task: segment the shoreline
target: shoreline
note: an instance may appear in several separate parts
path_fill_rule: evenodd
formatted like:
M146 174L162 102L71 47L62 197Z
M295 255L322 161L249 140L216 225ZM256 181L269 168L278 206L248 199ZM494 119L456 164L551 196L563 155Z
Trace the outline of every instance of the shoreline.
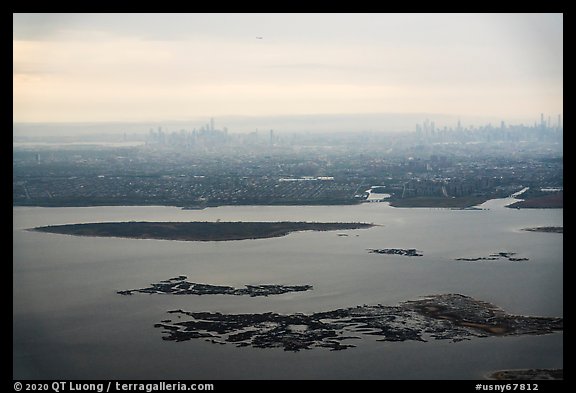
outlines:
M439 197L388 198L376 201L366 199L360 200L339 201L335 200L329 201L297 201L281 203L264 203L246 204L242 203L230 204L214 204L208 203L200 205L178 205L156 201L148 203L130 203L126 201L104 201L100 203L77 201L73 203L41 203L37 204L13 203L13 207L43 207L48 208L53 207L57 208L72 207L108 207L125 206L142 207L151 206L174 207L184 210L203 210L209 208L219 207L266 206L344 206L361 205L365 203L385 203L394 208L437 208L475 210L477 206L492 200L506 199L509 197L499 198L494 198L483 196L454 197L453 198ZM561 192L553 195L524 200L520 199L506 206L507 208L524 209L540 209L563 208L563 196Z

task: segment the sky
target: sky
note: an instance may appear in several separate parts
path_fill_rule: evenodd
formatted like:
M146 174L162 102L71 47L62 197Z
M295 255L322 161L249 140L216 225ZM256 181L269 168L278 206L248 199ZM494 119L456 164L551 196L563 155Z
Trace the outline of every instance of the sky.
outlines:
M329 114L419 113L452 115L464 118L489 117L532 124L543 113L554 117L563 112L563 14L13 14L13 122L141 122L227 116L268 116Z

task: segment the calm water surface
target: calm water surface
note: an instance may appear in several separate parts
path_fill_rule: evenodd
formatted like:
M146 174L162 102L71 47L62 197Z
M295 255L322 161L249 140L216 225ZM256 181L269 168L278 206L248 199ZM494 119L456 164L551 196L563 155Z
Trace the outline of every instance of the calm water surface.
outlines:
M292 353L277 349L236 348L232 345L216 345L199 340L178 343L163 341L161 330L152 326L169 315L165 311L180 308L190 311L308 313L366 304L394 304L432 294L459 293L496 304L512 314L563 316L563 234L521 231L526 227L563 225L563 209L504 209L513 199L491 200L480 206L484 210L414 209L392 208L386 203L370 203L353 206L222 207L188 211L170 207L13 208L13 340L14 378L81 379L112 378L123 379L310 379L478 379L491 370L506 368L562 367L563 333L542 336L496 337L454 343L445 341L389 343L367 338L353 342L358 347L336 352L320 349ZM137 221L356 221L377 223L374 228L348 231L294 233L281 238L220 242L191 242L82 237L25 231L30 227L71 223L132 220ZM312 284L314 291L259 298L235 296L153 296L147 295L119 296L115 291L142 287L178 275L187 275L190 281L239 287L249 284ZM516 252L518 257L530 258L528 262L508 263L500 261L460 262L454 258L487 256L500 251ZM367 253L369 248L415 248L424 252L424 257L414 258Z

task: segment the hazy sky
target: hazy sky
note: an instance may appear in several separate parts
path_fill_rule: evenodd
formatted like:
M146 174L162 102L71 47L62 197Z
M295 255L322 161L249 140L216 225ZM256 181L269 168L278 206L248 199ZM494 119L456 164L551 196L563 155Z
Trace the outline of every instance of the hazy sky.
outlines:
M563 14L13 14L13 113L15 122L144 121L176 120L227 115L261 116L266 115L373 113L439 113L462 116L488 116L533 122L542 112L554 116L563 112Z

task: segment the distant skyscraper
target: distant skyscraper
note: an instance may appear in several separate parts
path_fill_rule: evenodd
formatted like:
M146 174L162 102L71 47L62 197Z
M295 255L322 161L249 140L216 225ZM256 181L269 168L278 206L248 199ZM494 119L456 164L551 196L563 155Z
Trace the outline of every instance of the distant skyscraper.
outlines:
M214 123L214 118L211 118L210 121L210 131L214 131L215 128Z

